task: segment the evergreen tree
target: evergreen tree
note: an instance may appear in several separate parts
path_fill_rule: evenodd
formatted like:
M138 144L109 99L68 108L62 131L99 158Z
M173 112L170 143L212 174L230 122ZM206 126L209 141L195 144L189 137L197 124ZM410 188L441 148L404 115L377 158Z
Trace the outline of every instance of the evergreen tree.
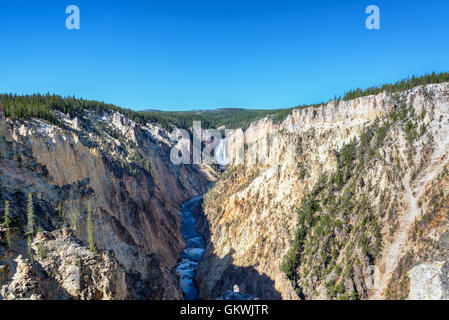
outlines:
M27 228L26 232L27 238L27 246L28 254L31 260L32 262L33 260L33 256L32 249L31 244L32 246L32 237L34 233L34 213L33 198L31 193L28 194L27 209Z
M87 232L89 248L92 252L96 252L97 250L95 246L93 235L93 225L92 206L90 199L88 203L87 216Z
M345 101L355 99L361 97L370 95L374 95L384 91L395 93L395 92L409 90L413 88L421 85L434 84L441 83L449 81L449 73L442 73L436 74L434 71L432 74L428 74L420 77L414 75L410 78L405 79L394 83L387 84L380 86L374 86L363 90L359 88L352 90L345 94L344 99Z
M31 235L28 235L27 238L27 252L31 261L33 262L34 261L32 249L32 242Z
M26 234L32 236L34 232L34 213L33 198L31 192L29 195L28 193L27 212L27 225Z
M70 229L71 227L72 231L76 232L77 228L77 214L78 213L74 212L70 215L71 220Z
M6 235L8 247L8 250L11 251L12 243L11 224L10 211L9 206L10 208L10 203L7 199L5 202L4 222L3 225L6 230Z
M59 219L61 219L61 221L65 222L64 210L62 204L62 202L59 202L57 210Z

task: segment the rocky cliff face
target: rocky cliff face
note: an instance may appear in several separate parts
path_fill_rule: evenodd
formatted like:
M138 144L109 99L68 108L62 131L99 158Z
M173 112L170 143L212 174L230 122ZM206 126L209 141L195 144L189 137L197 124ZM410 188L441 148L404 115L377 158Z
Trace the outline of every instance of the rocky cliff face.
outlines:
M231 165L212 189L204 197L205 220L202 225L204 234L209 234L210 242L196 278L201 297L213 299L236 284L246 293L262 298L311 299L389 298L394 299L425 297L447 297L447 245L445 241L449 228L447 210L449 191L448 179L449 121L449 83L419 87L399 94L383 93L350 101L332 102L320 108L298 109L279 125L266 118L252 124L245 134L244 139L237 139L229 149L240 149L244 143L245 165ZM430 281L431 285L421 287Z
M199 264L196 277L200 298L317 299L448 299L449 221L447 210L449 202L449 83L419 87L397 94L383 93L350 101L331 102L322 107L297 109L280 124L266 118L253 123L245 133L228 142L229 151L245 150L245 162L232 162L211 189L205 194L203 206L192 208L200 231L208 243L203 261ZM57 113L63 127L56 127L38 119L16 120L6 118L0 107L0 213L5 211L5 199L10 202L10 228L0 227L0 299L182 299L175 267L185 243L180 232L181 203L207 191L214 179L207 167L171 164L169 158L171 144L169 135L158 125L138 125L117 112L86 112L80 119ZM26 231L28 194L31 194L35 220L33 236L27 241ZM88 249L88 203L92 206L93 239L97 252ZM237 285L240 293L232 292Z
M39 271L42 267L52 283L63 288L54 296L47 290L37 290L34 294L22 293L17 297L50 298L71 297L77 299L122 299L181 299L182 295L174 268L184 244L180 229L182 202L205 191L212 179L205 168L193 166L173 166L169 160L170 138L162 128L156 125L140 126L116 112L104 113L86 112L82 118L71 119L64 114L56 113L65 126L57 127L37 119L17 120L6 118L0 109L0 212L4 212L5 199L10 201L10 214L15 237L10 251L5 236L0 241L0 286L5 287L3 298L12 298L24 279L23 274L32 269L36 276L31 276L39 283L50 282L41 278ZM35 219L35 233L39 234L33 241L32 254L37 257L41 241L51 260L37 258L31 263L24 241L28 194L32 194ZM92 206L94 243L100 252L95 256L76 247L87 245L87 231L86 224L88 201ZM66 285L67 277L57 273L72 264L82 277L79 289ZM70 229L78 243L71 245L53 235L53 231L63 228ZM43 238L42 231L51 232L53 240ZM85 268L76 267L79 260ZM94 278L84 282L85 276ZM96 283L91 289L89 281Z
M113 300L129 298L132 292L127 292L126 273L110 252L106 251L99 253L94 253L87 248L68 230L64 229L51 232L43 232L38 234L32 244L32 249L37 253L32 261L27 257L20 255L16 257L10 256L3 266L3 273L6 279L11 278L10 282L2 287L1 295L4 299L13 300L29 299L34 300L50 299L55 300L79 299L86 300L100 299Z

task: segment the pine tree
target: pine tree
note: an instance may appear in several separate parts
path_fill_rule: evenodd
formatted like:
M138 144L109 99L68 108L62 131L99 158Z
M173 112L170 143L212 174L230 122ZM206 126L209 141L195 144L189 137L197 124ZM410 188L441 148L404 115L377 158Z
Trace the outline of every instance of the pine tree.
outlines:
M12 243L11 225L11 221L9 209L10 203L7 199L5 202L4 222L3 225L6 230L6 235L8 247L8 250L11 251Z
M33 262L34 261L33 257L32 246L32 242L31 235L28 235L27 238L27 252L31 261Z
M59 219L61 219L61 221L65 222L65 218L64 211L62 204L62 202L59 202L57 210Z
M28 254L31 260L32 262L33 260L33 256L32 249L31 244L32 246L32 238L34 231L34 215L33 198L31 192L29 195L28 193L27 212L27 228L26 232L27 238L27 244Z
M77 214L78 213L74 212L70 215L71 219L71 222L70 227L72 230L72 231L76 232L77 228Z
M92 209L92 205L90 199L88 203L87 216L87 232L89 248L92 252L96 252L97 250L95 246L93 235L93 224Z
M31 192L28 196L27 209L27 225L26 234L32 236L34 232L34 215L33 198Z

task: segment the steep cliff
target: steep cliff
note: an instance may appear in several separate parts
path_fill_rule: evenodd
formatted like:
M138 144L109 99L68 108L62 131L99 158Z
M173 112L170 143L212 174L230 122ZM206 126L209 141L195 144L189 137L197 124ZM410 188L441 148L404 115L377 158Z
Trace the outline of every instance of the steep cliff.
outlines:
M72 118L59 112L55 112L62 125L57 127L39 119L13 120L4 116L0 109L0 212L4 212L5 199L10 202L11 227L14 237L10 250L6 234L0 240L0 268L3 272L0 283L8 293L25 268L44 269L47 276L67 290L67 296L74 298L182 299L179 282L174 268L184 244L180 230L182 202L205 191L213 179L206 168L194 166L173 166L168 158L171 145L169 136L160 126L153 124L143 126L129 120L118 112L100 112L86 111L82 117ZM25 242L27 198L30 193L33 201L36 237L42 236L42 232L66 228L72 231L74 238L81 241L78 245L87 246L87 209L89 201L92 206L93 241L104 263L106 254L113 265L112 277L109 281L113 283L117 294L109 294L97 288L90 290L97 293L74 292L64 287L64 278L52 273L60 268L37 258L32 262ZM100 258L93 257L81 258L94 266L93 258L100 265L89 271L81 271L92 275L102 269ZM48 246L56 248L58 259L64 261L68 259L59 247L63 241ZM39 253L35 238L30 252L35 256ZM40 294L44 298L56 298L44 292Z
M204 197L204 210L203 233L208 235L210 240L204 260L200 265L196 278L202 298L213 298L237 285L246 293L262 298L305 299L353 299L383 298L398 299L433 296L425 289L420 288L420 283L434 279L434 285L441 293L440 298L447 297L447 235L449 230L447 210L449 191L448 179L449 121L449 83L417 87L409 91L393 94L386 92L349 101L331 102L322 107L297 109L280 124L276 124L268 118L253 123L245 133L244 139L236 139L230 150L245 149L245 165L232 164L216 184ZM416 275L423 270L424 279Z
M169 134L158 124L139 125L116 111L84 111L81 116L74 117L55 111L59 126L35 118L18 120L5 117L0 107L0 222L5 223L5 204L9 203L9 225L0 227L0 299L181 299L182 295L175 267L185 243L180 231L183 202L207 191L202 205L191 208L207 246L205 256L198 266L195 279L200 298L317 299L443 299L449 297L448 275L449 251L449 162L449 83L422 86L394 94L386 92L349 101L331 102L324 106L295 109L281 124L272 116L253 122L240 137L237 133L225 143L231 154L243 149L245 156L244 162L233 161L210 189L214 179L209 167L171 164L169 157L172 144ZM34 217L33 232L28 231L30 206Z

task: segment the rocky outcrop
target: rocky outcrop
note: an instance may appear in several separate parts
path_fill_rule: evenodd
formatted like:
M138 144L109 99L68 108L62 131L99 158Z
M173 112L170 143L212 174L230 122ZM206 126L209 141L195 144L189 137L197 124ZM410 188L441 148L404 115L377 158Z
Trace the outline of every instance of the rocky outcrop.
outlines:
M0 298L8 300L41 300L44 298L40 284L40 279L29 260L24 258L20 255L15 259L16 265L16 271L9 285L4 285L1 289Z
M240 292L240 290L238 286L234 286L234 288L233 290L229 290L225 292L219 297L218 296L217 300L258 300L258 298L254 296L246 294Z
M408 298L411 300L449 300L449 265L448 261L437 261L430 263L426 262L416 266L411 269L408 274L410 281L410 289Z
M23 299L38 300L66 300L70 299L85 300L112 300L132 298L127 290L126 275L125 271L118 263L110 252L104 251L95 254L87 248L66 229L52 232L38 233L32 244L33 250L36 254L31 257L19 255L15 258L6 259L2 261L4 269L15 270L10 283L3 285L1 292L1 298L9 300Z

